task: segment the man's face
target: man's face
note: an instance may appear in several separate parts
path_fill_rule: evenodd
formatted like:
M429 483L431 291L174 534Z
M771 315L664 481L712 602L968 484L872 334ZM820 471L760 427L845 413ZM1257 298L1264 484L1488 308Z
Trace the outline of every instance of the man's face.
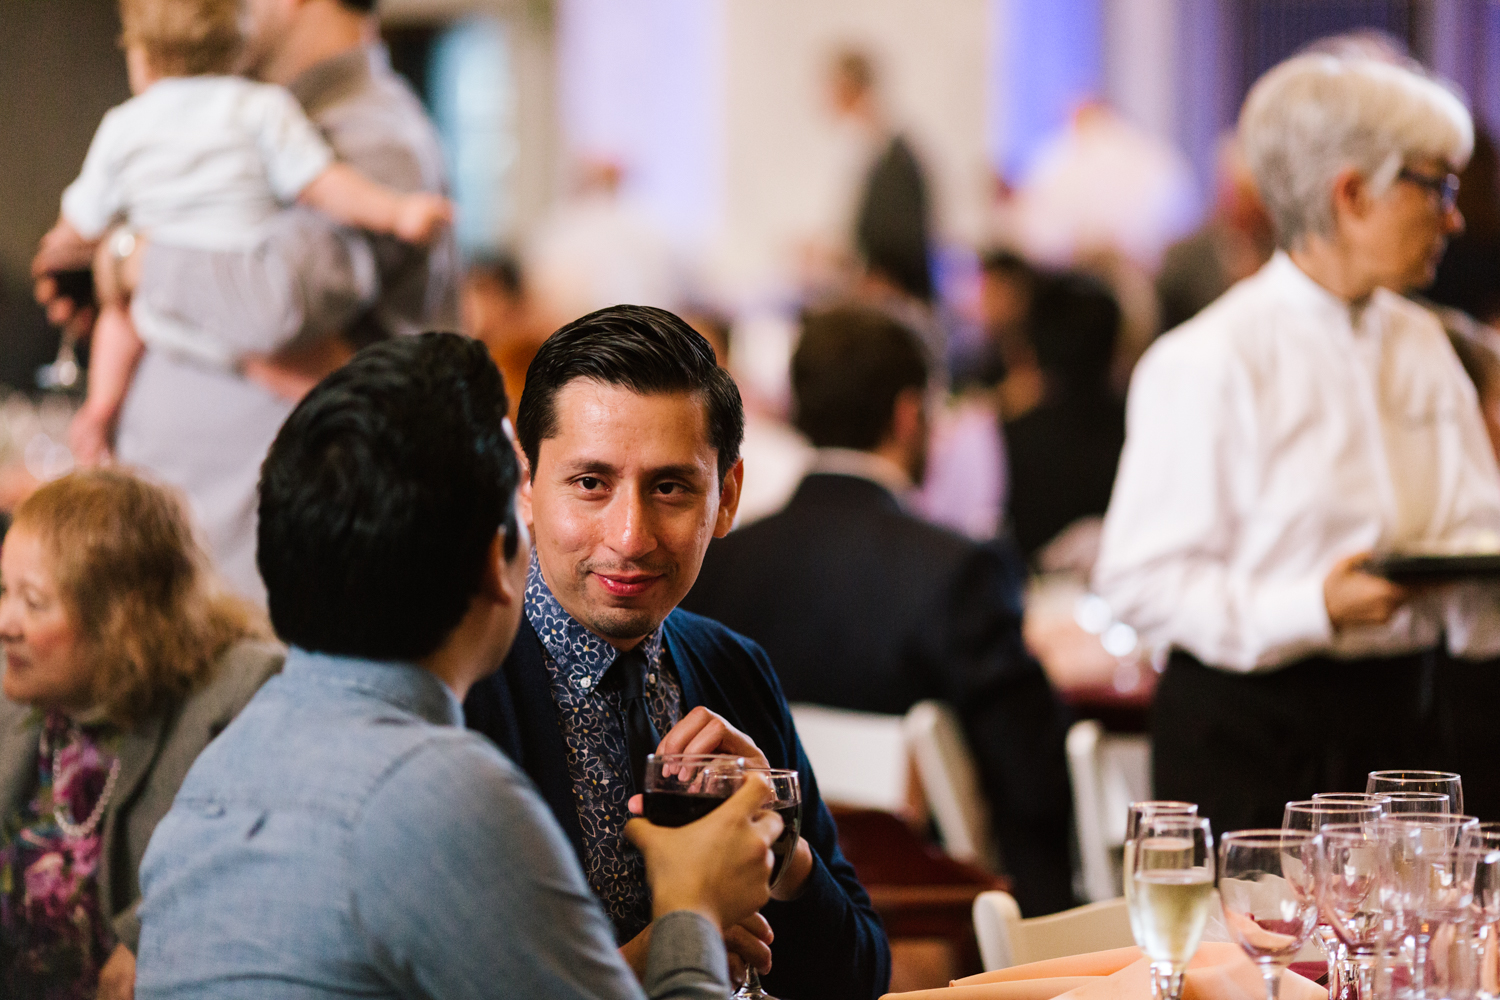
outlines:
M629 648L661 623L693 586L710 538L728 533L737 507L742 468L738 463L720 489L716 448L709 442L705 404L691 394L641 395L629 389L579 378L563 387L554 398L557 434L540 442L536 469L521 493L521 514L531 523L536 553L545 581L564 608L587 628L619 647Z

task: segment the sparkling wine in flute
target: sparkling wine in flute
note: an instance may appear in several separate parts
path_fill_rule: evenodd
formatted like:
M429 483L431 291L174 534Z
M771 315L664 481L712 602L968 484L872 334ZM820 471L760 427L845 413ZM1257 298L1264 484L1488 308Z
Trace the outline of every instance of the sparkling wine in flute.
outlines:
M1154 961L1186 963L1198 948L1213 903L1213 876L1210 870L1202 868L1180 868L1176 869L1152 869L1138 872L1134 878L1137 918L1140 929L1142 950Z

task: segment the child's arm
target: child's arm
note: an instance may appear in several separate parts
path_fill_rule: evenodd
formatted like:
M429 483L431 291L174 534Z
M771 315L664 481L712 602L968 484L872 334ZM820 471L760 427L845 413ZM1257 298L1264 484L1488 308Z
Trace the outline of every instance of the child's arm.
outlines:
M392 234L408 243L428 244L452 218L452 204L444 197L424 192L402 194L371 180L347 164L333 163L304 188L298 198L299 202L319 210L346 224L376 232Z

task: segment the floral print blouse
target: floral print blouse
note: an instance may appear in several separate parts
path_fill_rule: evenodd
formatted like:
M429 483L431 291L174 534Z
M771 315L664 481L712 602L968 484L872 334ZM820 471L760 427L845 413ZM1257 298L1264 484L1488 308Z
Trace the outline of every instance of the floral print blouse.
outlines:
M62 713L48 713L42 722L37 792L24 809L0 821L0 975L0 996L49 1000L82 1000L95 996L100 969L116 945L110 921L101 911L96 875L101 855L102 822L82 837L70 838L54 819L55 805L62 804L64 817L74 824L84 824L98 804L116 757L112 750L116 739L100 727L80 727Z

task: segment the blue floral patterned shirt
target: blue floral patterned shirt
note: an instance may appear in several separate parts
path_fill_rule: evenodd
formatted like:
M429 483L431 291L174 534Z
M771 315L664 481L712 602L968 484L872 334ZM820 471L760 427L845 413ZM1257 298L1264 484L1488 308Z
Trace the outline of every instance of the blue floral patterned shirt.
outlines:
M602 679L620 653L566 612L546 584L533 553L525 597L525 614L542 642L551 691L567 750L567 765L585 845L585 873L590 886L613 921L620 942L631 939L651 922L651 901L641 854L623 837L631 781L626 736L620 722L621 698L618 689L600 690ZM662 736L682 717L680 680L666 658L660 626L643 640L647 666L646 686L651 719Z

